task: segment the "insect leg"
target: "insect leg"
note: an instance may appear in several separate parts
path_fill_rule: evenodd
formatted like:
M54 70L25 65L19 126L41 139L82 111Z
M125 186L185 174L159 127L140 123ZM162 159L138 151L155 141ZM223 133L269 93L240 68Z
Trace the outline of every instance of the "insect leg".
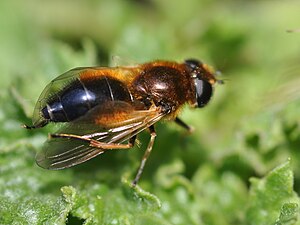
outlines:
M135 178L132 183L133 186L137 186L136 185L140 178L144 168L146 162L150 154L153 147L154 142L156 137L156 133L153 125L149 127L151 137L146 150L141 161L138 171Z
M43 121L36 125L28 126L30 125L23 124L22 127L28 129L32 129L41 128L47 125L48 123L48 121L47 120L43 120Z
M89 142L90 146L92 147L99 148L104 150L109 149L125 149L133 147L135 140L135 136L131 138L127 144L113 143L108 143L97 141L97 140L82 136L70 134L50 134L50 138L63 138L76 139Z
M194 129L193 127L188 125L183 121L179 118L177 117L176 116L175 121L177 124L185 129L190 133L191 133L195 130Z
M132 148L134 145L136 139L136 135L132 137L131 137L128 142L127 144L114 143L110 143L100 142L96 140L92 139L91 138L90 145L92 147L94 147L104 149L112 149L110 150L119 149L125 149Z

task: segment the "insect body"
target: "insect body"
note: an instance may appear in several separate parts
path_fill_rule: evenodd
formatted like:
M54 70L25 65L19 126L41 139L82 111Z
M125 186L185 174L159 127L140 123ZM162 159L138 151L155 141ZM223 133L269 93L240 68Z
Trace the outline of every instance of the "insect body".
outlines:
M177 117L180 108L186 103L194 107L204 107L209 101L212 95L213 87L217 80L208 66L195 59L190 59L182 63L163 61L156 61L131 67L117 67L113 68L101 67L94 67L76 68L65 73L53 80L43 91L35 107L33 118L33 126L24 126L29 129L42 127L51 122L57 123L63 122L64 126L49 138L44 145L42 151L37 154L36 159L38 166L49 169L62 169L76 165L92 158L110 149L128 149L134 145L137 134L146 129L150 130L151 138L134 181L133 186L137 183L140 177L146 161L152 149L156 135L154 127L155 123L162 119L172 120L187 129L191 128Z

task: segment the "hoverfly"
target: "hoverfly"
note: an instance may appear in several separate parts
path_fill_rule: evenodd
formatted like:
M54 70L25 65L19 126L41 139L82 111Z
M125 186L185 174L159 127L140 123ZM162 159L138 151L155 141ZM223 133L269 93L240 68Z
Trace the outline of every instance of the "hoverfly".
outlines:
M49 123L65 123L56 133L50 134L41 151L37 153L36 160L37 164L43 168L56 170L70 167L84 162L109 150L118 149L127 149L134 146L137 135L144 130L149 129L151 137L132 185L136 185L141 175L147 159L152 149L156 135L154 124L162 119L172 120L189 131L192 128L177 117L179 111L185 103L198 108L204 107L210 101L213 91L213 85L218 81L213 72L206 64L194 59L189 59L181 63L169 61L156 61L129 67L84 67L72 69L51 81L44 90L37 101L32 118L33 126L23 125L29 129L43 127Z

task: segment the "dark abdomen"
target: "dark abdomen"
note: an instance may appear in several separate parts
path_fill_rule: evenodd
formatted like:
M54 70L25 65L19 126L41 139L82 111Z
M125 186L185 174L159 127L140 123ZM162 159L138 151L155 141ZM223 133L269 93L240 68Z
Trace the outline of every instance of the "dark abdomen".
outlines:
M108 101L124 101L129 102L133 100L129 91L120 81L107 77L95 78L97 79L81 80L77 79L61 91L56 95L51 98L47 104L42 110L42 114L44 118L53 122L66 122L74 120L82 116L95 106L100 105Z

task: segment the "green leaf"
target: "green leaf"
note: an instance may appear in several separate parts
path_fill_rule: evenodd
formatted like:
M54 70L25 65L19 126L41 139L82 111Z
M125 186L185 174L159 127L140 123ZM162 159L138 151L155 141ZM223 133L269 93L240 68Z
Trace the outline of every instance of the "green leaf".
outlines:
M300 100L299 32L287 33L287 29L298 29L300 19L300 2L291 0L281 1L225 1L195 0L91 1L12 1L0 1L0 220L0 224L158 224L209 224L216 225L239 224L299 224L300 160L300 128L299 124ZM160 59L183 61L187 58L197 58L221 71L220 79L225 80L225 85L216 85L213 98L208 106L194 111L187 106L181 111L180 118L196 129L190 136L172 122L156 124L157 138L138 186L132 188L131 183L149 140L147 131L139 135L140 146L130 150L110 151L81 165L59 171L44 170L35 164L35 153L40 151L48 133L55 132L59 126L50 125L41 129L27 130L21 128L22 123L30 124L35 103L43 89L52 79L72 68L82 66L105 66L112 65L110 56L119 56L125 62L116 65L129 65ZM288 158L293 162L281 163Z
M280 215L275 224L277 225L288 224L294 224L297 222L299 214L299 205L295 203L286 203L282 206Z
M250 192L249 207L247 211L247 218L250 224L294 224L297 219L299 212L299 206L300 200L297 194L293 191L294 181L293 173L291 169L291 164L290 160L285 163L281 165L276 168L263 178L260 179L256 178L251 178L251 187Z

